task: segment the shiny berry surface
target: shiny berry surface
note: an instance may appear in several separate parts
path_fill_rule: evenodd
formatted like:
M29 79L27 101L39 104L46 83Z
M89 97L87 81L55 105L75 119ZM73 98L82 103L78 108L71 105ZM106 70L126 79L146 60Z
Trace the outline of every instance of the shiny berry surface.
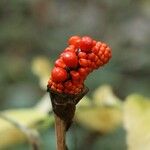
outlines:
M55 66L58 67L62 68L66 68L66 65L62 59L57 59L55 62Z
M68 42L69 46L65 48L63 52L61 53L59 57L55 62L55 66L53 70L52 71L51 76L48 82L48 87L55 91L59 93L72 94L78 94L83 91L84 86L84 82L89 74L94 70L99 68L105 65L109 61L112 56L111 50L109 46L107 44L100 41L97 41L88 36L82 36L84 37L77 36L73 36L69 38Z
M66 80L67 78L67 71L65 69L58 67L54 67L51 74L52 80L56 82L61 82Z
M85 36L83 37L82 38L80 43L80 47L81 51L88 52L90 52L93 45L93 41L90 37L86 36Z
M79 36L73 36L69 38L68 43L70 45L74 45L75 47L79 47L81 39Z
M64 63L65 63L67 67L76 68L78 64L78 59L75 52L68 51L63 53L62 54L61 56Z

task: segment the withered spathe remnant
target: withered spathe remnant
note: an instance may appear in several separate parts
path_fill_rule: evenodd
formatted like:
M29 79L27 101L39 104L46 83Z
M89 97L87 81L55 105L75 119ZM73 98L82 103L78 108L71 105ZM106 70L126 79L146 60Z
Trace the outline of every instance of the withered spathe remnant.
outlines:
M76 105L88 92L89 91L87 87L85 85L84 88L82 92L78 94L74 95L70 94L62 94L57 92L53 90L48 87L47 90L49 92L51 100L53 111L54 113L66 123L66 131L68 130L72 123L72 119L73 119L75 113Z

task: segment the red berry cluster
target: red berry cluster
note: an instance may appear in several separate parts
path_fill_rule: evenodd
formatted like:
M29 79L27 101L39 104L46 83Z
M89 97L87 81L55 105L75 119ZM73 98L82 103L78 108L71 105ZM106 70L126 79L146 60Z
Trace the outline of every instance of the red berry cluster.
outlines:
M50 80L48 82L48 87L55 91L59 92L60 93L73 94L77 94L81 92L84 86L84 81L89 73L93 71L95 69L97 69L107 63L111 57L111 49L104 43L97 41L96 41L91 38L87 36L82 37L76 36L72 36L68 41L69 46L64 50L60 56L55 62L55 66L52 71Z

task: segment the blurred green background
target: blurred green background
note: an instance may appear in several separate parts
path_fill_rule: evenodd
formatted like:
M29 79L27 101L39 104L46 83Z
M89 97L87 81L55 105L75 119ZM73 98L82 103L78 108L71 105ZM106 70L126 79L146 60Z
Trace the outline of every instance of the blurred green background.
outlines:
M150 89L150 0L125 0L121 1L105 0L75 0L77 1L69 0L12 0L0 0L0 110L15 108L30 107L36 104L46 92L39 85L39 80L37 76L35 76L31 68L33 60L37 57L41 56L49 59L52 63L60 53L66 46L67 39L73 35L88 35L98 40L105 41L112 49L113 56L109 64L104 67L103 69L93 72L87 80L86 85L90 88L89 97L93 90L97 88L99 85L108 84L112 86L114 91L117 96L123 99L128 95L135 92L146 96L150 96L149 88ZM111 148L117 150L123 150L126 146L124 138L124 130L120 129L110 136L115 141L110 141L106 134L103 139L93 133L89 140L93 146L92 148L99 149L104 145L106 146L102 150L108 150ZM70 132L76 132L75 138L71 136L70 140L74 139L73 142L74 144L78 136L78 149L82 149L84 145L83 145L89 135L89 132L75 124L76 129ZM47 130L49 131L41 134L43 140L48 150L51 144L53 150L54 148L54 129L52 128ZM18 149L23 150L22 144ZM93 142L91 137L95 137L95 141ZM111 146L107 146L109 141ZM120 139L119 143L116 142Z

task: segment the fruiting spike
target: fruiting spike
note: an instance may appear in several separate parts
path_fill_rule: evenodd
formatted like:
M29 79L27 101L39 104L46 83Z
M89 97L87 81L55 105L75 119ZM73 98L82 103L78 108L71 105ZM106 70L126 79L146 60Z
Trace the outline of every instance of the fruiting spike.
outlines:
M90 72L106 64L110 59L112 54L111 53L111 49L105 43L98 41L92 39L91 37L87 36L80 37L78 36L73 36L69 38L68 42L69 46L65 49L55 63L55 67L52 71L51 77L49 81L48 82L48 88L49 88L59 93L70 94L74 94L72 95L78 94L83 91L84 85L84 81Z

